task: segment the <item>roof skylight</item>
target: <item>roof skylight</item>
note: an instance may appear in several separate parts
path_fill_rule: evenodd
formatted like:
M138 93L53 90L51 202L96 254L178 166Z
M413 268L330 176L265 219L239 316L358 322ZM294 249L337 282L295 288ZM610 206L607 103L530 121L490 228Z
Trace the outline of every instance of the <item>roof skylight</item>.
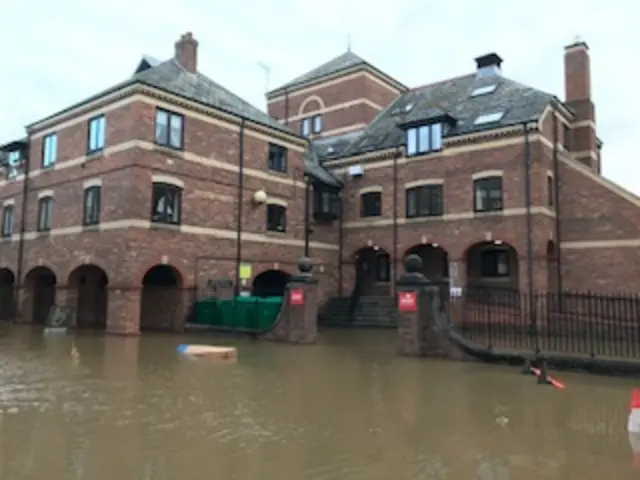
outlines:
M406 105L405 104L404 111L407 113L411 111L414 105L413 103L410 103Z
M504 111L497 111L499 112L494 112L486 114L481 115L476 118L473 125L479 125L483 124L496 122L500 121L503 117L505 113Z
M474 97L491 93L495 91L497 87L497 84L489 84L491 85L487 85L476 88L471 94L472 97Z

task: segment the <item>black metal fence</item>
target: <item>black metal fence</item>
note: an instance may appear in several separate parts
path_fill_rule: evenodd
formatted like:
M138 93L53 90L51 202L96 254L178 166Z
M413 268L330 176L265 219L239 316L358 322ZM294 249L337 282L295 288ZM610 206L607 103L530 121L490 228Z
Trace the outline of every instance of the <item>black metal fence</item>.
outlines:
M462 291L461 295L452 297L448 288L443 288L443 304L454 327L468 339L485 347L516 349L530 349L551 353L572 354L584 356L633 359L640 359L640 294L608 294L568 292L556 293L541 292L527 293L511 289L473 287Z

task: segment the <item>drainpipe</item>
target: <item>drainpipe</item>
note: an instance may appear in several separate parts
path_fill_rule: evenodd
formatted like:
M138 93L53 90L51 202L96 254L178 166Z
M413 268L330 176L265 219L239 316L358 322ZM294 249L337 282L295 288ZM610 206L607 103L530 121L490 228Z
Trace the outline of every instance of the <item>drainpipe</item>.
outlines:
M394 152L393 163L393 222L392 239L393 243L392 258L393 271L392 286L392 295L395 295L396 289L396 279L398 275L397 271L398 267L397 249L398 239L398 210L397 205L398 201L397 197L398 191L398 170L397 162L402 148L398 146Z
M525 174L525 185L526 219L527 276L528 302L528 311L531 324L532 334L534 337L536 355L539 351L536 320L533 316L534 312L533 293L533 256L532 227L532 215L531 208L532 198L531 175L531 158L530 143L528 127L528 122L523 122L524 136L524 153L523 158Z
M242 257L242 231L243 211L244 189L244 146L245 120L243 117L241 120L239 135L239 157L238 159L239 163L238 180L236 226L236 255L235 296L239 295L240 291L240 265Z
M27 203L29 190L30 158L29 154L30 150L30 141L28 137L26 144L24 153L25 157L25 167L22 192L21 205L21 215L18 245L16 276L14 295L14 322L17 322L19 298L19 294L22 283L24 254L24 239L26 231L26 225L28 205Z
M308 176L304 176L305 184L305 192L304 207L305 211L304 216L304 256L309 258L310 254L310 236L311 232L310 221L310 211L309 213L310 205L309 197L310 193L310 182Z
M561 246L560 248L561 238L561 228L559 192L559 174L558 151L558 127L557 112L555 107L555 103L552 102L553 124L553 172L554 176L553 181L553 195L555 215L555 246L556 268L556 280L557 292L560 293L563 291L562 279Z

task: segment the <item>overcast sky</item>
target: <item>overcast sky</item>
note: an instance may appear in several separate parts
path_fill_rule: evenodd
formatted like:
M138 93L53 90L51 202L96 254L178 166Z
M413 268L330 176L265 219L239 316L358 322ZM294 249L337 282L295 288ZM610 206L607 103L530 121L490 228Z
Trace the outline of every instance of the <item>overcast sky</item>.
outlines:
M603 174L636 193L640 193L640 158L634 142L640 137L638 79L640 71L637 50L640 45L640 7L628 0L583 0L579 2L556 0L493 0L489 2L454 0L439 2L420 0L373 1L369 0L246 0L231 2L220 0L113 0L106 2L32 0L27 2L0 0L0 40L3 47L4 66L0 83L0 144L21 137L27 124L76 102L131 75L142 53L165 59L172 55L174 42L182 32L191 30L200 42L199 70L262 109L267 78L259 63L270 65L269 87L273 88L346 51L349 32L353 51L411 87L472 71L474 57L494 50L504 58L504 75L563 97L563 46L579 35L591 47L593 95L597 110L598 133L603 140Z

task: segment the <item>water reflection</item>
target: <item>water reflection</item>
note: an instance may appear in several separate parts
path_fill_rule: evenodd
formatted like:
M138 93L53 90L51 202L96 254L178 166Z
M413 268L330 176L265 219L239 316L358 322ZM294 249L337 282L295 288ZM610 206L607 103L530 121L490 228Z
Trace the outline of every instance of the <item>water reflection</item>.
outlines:
M625 430L631 382L572 374L561 374L568 387L564 392L536 385L535 380L511 368L399 358L395 354L394 336L388 332L324 331L321 344L311 347L294 347L226 338L241 350L238 362L231 364L186 359L175 355L175 347L194 338L165 335L129 339L85 334L75 337L43 338L40 330L22 329L0 331L0 478L47 479L240 479L320 480L457 479L483 480L595 478L637 479L630 440Z

